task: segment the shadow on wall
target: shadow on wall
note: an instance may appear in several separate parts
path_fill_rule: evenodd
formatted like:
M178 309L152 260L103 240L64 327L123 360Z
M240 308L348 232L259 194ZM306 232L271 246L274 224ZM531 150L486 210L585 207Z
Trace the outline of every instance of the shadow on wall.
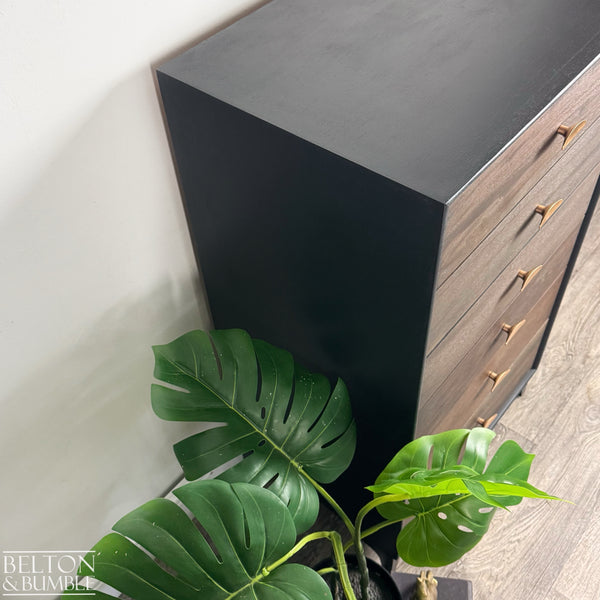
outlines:
M135 74L111 92L39 177L28 193L0 216L0 262L3 310L0 315L0 341L3 369L3 385L0 394L0 453L2 480L0 549L69 549L90 547L126 510L163 491L179 477L180 470L170 444L198 427L161 422L151 411L149 390L154 366L150 345L166 342L192 328L207 328L211 322L201 290L150 71Z
M30 378L8 394L2 402L3 424L2 440L3 480L3 549L26 545L38 549L65 548L92 543L120 517L139 502L159 494L180 477L180 470L171 449L171 443L196 430L199 426L165 423L153 414L150 403L153 362L150 344L166 342L179 333L198 325L196 306L174 304L172 287L164 285L147 298L120 304L83 330L72 346L54 354L46 365L37 367ZM148 321L155 324L153 329L146 329Z

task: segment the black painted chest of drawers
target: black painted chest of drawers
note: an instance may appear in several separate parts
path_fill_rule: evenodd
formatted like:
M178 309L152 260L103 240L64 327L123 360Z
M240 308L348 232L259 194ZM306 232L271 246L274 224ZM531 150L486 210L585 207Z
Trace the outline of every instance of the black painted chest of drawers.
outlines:
M352 485L366 485L404 442L414 435L452 428L491 425L532 375L593 205L600 160L600 66L594 61L600 50L600 4L595 0L467 0L462 2L390 0L275 0L162 66L158 76L191 230L216 328L238 327L289 350L307 366L344 378L351 392L359 427L358 454L351 473Z

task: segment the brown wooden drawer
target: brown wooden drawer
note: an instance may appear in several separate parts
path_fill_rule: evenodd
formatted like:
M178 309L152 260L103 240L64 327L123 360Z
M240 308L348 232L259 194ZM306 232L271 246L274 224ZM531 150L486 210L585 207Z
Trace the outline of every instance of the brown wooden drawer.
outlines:
M582 219L588 204L599 172L599 167L596 163L591 171L584 171L581 175L588 175L584 180L563 203L558 211L546 223L543 228L539 229L540 218L535 212L535 208L539 201L547 202L545 195L540 192L529 198L530 194L484 242L436 293L432 314L427 346L427 353L431 352L474 304L483 293L487 294L491 284L510 259L517 256L520 251L524 253L519 260L522 267L516 267L515 275L521 269L528 270L544 262L551 254L554 247L564 239L564 232L570 232ZM540 182L541 189L553 188L552 184L545 185ZM569 187L576 187L571 182Z
M484 389L492 384L487 374L491 371L502 373L524 349L539 329L548 319L557 296L563 277L562 272L533 306L517 310L518 302L513 303L488 332L484 335L446 379L435 391L427 401L420 403L418 430L425 434L436 420L436 415L454 411L456 399L460 398L461 402L469 404ZM523 323L507 344L508 334L502 328L504 324L514 324ZM499 385L505 385L503 380Z
M543 290L553 286L562 279L564 269L567 263L574 238L570 238L551 259L552 263L544 274L540 273L540 280L536 283L536 287L531 294L524 293L520 294L516 298L503 313L494 318L489 328L460 361L456 361L456 356L446 355L447 363L443 363L445 368L434 368L438 363L432 361L426 370L426 374L422 381L421 392L421 403L426 403L446 379L454 375L457 369L454 365L477 361L477 359L504 345L505 340L508 336L502 329L503 324L515 324L520 322L533 308L542 294L547 293ZM551 278L554 272L559 273L553 282ZM516 334L511 341L517 338ZM455 358L452 363L450 358Z
M478 418L485 420L500 412L513 395L517 386L532 367L544 332L549 322L545 321L535 334L531 337L523 350L516 356L505 355L504 360L512 358L510 363L499 363L495 366L489 367L504 370L510 368L508 375L492 390L493 382L487 375L481 376L477 379L478 389L474 390L471 385L469 391L455 401L451 410L432 412L429 416L429 424L422 420L418 426L419 435L427 433L436 433L444 430L456 428L471 428L478 425Z
M581 142L586 128L566 149L562 150L564 138L556 133L561 124L571 125L586 119L588 128L600 115L600 96L597 83L600 76L600 61L596 61L525 130L492 161L488 165L471 184L465 187L448 205L443 245L438 272L438 285L442 284L460 265L492 230L542 177L563 154L573 151Z
M511 371L504 381L493 392L485 390L476 400L473 408L468 416L465 427L473 427L478 425L478 419L486 420L501 412L513 394L518 385L532 367L535 361L542 338L548 324L547 322L543 324L511 366Z
M523 264L523 255L539 257L550 247L546 242L538 244L540 238L536 237L517 258L513 260L495 281L437 347L427 356L424 367L420 397L424 400L447 378L456 366L485 333L489 330L513 303L525 307L534 305L548 287L564 270L568 262L579 229L579 225L570 232L563 242L547 260L539 273L524 290L520 291L522 281L516 278L516 274Z

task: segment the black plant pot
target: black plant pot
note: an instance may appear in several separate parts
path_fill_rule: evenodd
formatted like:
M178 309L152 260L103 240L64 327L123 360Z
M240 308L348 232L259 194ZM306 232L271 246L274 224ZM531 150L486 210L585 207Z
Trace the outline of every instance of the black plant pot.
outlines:
M390 573L383 567L374 561L367 559L370 578L369 596L368 600L413 600L415 591L417 575L406 573ZM472 600L472 585L470 581L466 580L440 577L436 577L438 584L438 600ZM350 579L358 599L360 597L359 572L355 556L346 556ZM328 574L324 576L329 585L335 600L346 600L336 574ZM331 565L331 561L317 566L318 569Z
M367 559L367 563L370 577L369 588L369 595L368 600L403 600L403 597L400 592L396 583L388 571L374 561ZM351 583L357 597L360 598L360 575L355 557L347 555L346 560ZM334 600L346 600L339 579L336 574L332 573L324 576L332 592ZM331 565L331 563L320 565L318 568ZM410 600L410 596L405 596L404 600Z
M438 600L472 600L472 583L468 580L439 577L436 577L437 582ZM406 573L395 573L390 574L394 581L404 600L412 600L416 584L417 575Z

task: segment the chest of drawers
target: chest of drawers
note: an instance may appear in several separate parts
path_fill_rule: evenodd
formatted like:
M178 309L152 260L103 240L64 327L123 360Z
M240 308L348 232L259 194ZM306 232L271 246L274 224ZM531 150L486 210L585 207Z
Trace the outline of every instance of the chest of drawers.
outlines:
M275 0L160 67L158 77L192 235L216 328L238 327L289 350L306 366L343 377L351 391L359 428L358 453L347 479L365 486L403 443L415 435L451 428L492 425L533 374L596 197L594 193L600 169L600 49L600 4L586 0L534 0L518 4L504 0L441 1Z

